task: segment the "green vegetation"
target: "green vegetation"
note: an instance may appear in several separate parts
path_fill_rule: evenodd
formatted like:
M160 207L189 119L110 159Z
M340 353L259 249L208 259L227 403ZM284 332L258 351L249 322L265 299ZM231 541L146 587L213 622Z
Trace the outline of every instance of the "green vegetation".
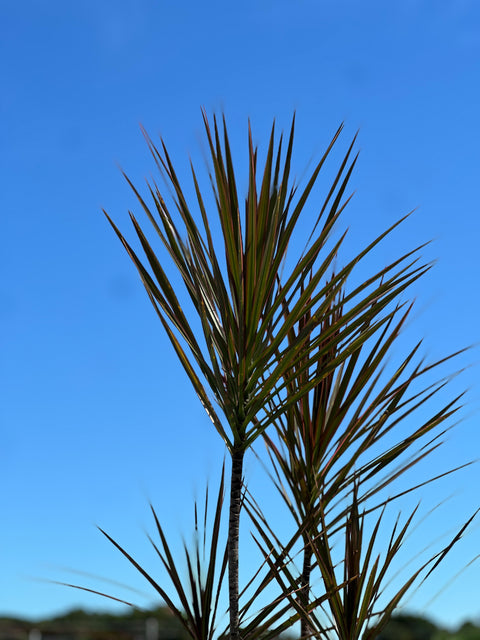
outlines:
M188 636L180 622L173 616L167 608L159 608L151 611L130 610L121 614L93 613L80 610L75 610L61 616L34 622L9 618L0 618L0 640L14 640L26 638L32 629L38 630L42 635L43 640L50 637L63 638L70 640L185 640ZM480 627L469 622L465 623L455 631L448 631L440 628L425 618L409 615L398 615L393 617L378 637L378 640L480 640ZM150 638L147 638L147 626L152 619L157 620L158 624Z
M286 141L276 138L273 126L262 165L249 128L248 141L248 187L241 196L227 126L203 116L210 158L209 191L204 191L192 166L193 209L163 141L159 149L147 135L149 149L171 195L165 197L156 183L148 184L149 204L129 180L150 226L150 234L131 213L138 248L109 220L135 266L162 325L196 393L228 451L230 479L222 472L212 517L206 500L202 519L195 504L196 545L185 548L186 574L152 506L157 538L150 540L171 582L159 581L110 535L102 531L157 592L193 640L211 640L220 632L235 640L270 639L299 626L301 637L375 640L383 630L406 593L426 580L462 535L471 520L463 524L444 547L435 549L392 589L384 588L394 572L394 563L417 517L417 509L392 519L389 514L399 495L418 490L414 485L395 489L398 479L438 448L460 409L460 396L443 399L449 379L444 370L455 354L426 364L421 357L419 340L400 356L395 348L412 307L404 301L411 286L431 268L420 260L421 245L374 270L369 265L377 247L402 221L392 226L349 260L343 254L342 214L349 200L347 189L356 161L353 140L342 157L321 200L316 185L339 142L340 127L302 189L292 179L294 121ZM273 485L281 494L294 529L291 539L282 541L247 488L243 471L244 455L263 441ZM249 516L260 555L258 570L249 585L239 584L239 526L242 510ZM218 629L222 588L228 591L229 628ZM453 470L441 469L421 484L440 478ZM224 508L224 492L230 497Z
M140 611L136 609L131 609L120 614L87 612L80 609L73 610L63 615L37 621L30 621L7 618L0 618L0 640L26 639L32 628L40 633L43 639L52 637L76 640L132 640L136 639L157 640L186 640L187 636L184 631L183 627L167 608L162 607L151 611ZM158 623L151 638L147 638L147 626L153 620Z

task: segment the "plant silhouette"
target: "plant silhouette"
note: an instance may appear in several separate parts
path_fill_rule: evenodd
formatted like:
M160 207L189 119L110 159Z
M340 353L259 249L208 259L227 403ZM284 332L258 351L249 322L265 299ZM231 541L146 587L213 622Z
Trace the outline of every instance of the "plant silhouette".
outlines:
M222 474L210 531L205 504L203 544L184 551L189 575L184 581L156 513L152 510L160 542L151 541L171 580L172 592L158 582L109 534L102 532L146 578L195 640L212 640L216 631L219 593L227 581L230 622L225 632L232 640L274 637L300 621L300 637L334 637L344 640L376 638L407 591L430 574L459 539L471 520L463 524L450 542L413 571L387 602L379 605L385 578L413 522L415 511L393 527L384 555L375 552L384 511L397 498L394 481L437 448L460 407L461 396L435 403L450 379L439 376L432 382L431 375L457 353L430 364L419 359L419 342L391 369L386 365L412 307L403 301L405 293L432 265L422 263L419 245L365 276L365 259L405 218L393 225L341 266L345 233L335 234L349 199L347 189L357 158L352 140L320 202L315 187L340 138L341 126L301 189L291 178L295 118L286 139L277 136L273 125L262 165L248 125L248 187L241 198L226 122L202 115L210 157L209 184L215 206L211 212L193 165L190 170L196 202L191 206L163 141L157 147L144 131L153 158L171 193L168 199L154 181L147 186L151 205L125 175L150 225L150 234L133 213L129 213L144 259L106 213L112 226L134 264L172 346L229 455L230 482ZM243 464L246 451L264 441L273 485L281 493L296 529L289 541L282 542L245 486ZM242 508L248 513L262 558L252 596L239 583L239 525ZM268 605L256 605L275 583L280 592ZM159 243L177 275L173 280L154 243ZM225 508L229 512L226 539L222 540L221 518ZM344 540L341 558L333 550L337 539ZM300 548L302 569L297 570L293 555ZM422 485L452 471L441 470ZM367 541L364 530L367 520L372 531ZM225 485L229 494L228 506L223 506ZM306 239L298 250L299 233ZM221 232L212 232L214 219ZM313 593L313 574L319 594ZM401 493L417 491L414 485ZM198 531L197 505L194 528Z

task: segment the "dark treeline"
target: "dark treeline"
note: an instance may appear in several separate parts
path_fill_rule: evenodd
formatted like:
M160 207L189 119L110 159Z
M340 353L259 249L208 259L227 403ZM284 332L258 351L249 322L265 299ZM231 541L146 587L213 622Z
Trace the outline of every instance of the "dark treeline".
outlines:
M52 618L32 621L4 617L0 617L0 640L187 640L187 635L181 624L170 612L167 608L162 607L148 611L133 609L118 614L108 613L93 613L78 609L73 610L63 615Z
M0 617L0 640L188 640L185 631L177 619L165 607L148 611L131 610L119 614L86 612L82 610L74 610L64 615L42 620L32 621L6 617ZM454 631L442 629L426 618L410 615L395 615L377 640L480 640L480 626L467 622Z

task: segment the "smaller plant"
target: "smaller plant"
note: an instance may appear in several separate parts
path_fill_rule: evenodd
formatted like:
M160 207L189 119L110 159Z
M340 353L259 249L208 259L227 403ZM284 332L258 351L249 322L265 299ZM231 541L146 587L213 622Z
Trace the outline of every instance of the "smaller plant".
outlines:
M159 539L157 544L149 535L149 540L168 574L173 592L162 586L117 542L101 528L99 529L111 543L117 548L151 585L184 627L193 640L213 640L216 629L219 599L227 565L227 544L220 541L220 530L225 487L224 476L224 466L222 472L216 501L214 518L211 530L207 530L208 512L208 486L205 497L202 523L200 526L196 501L194 507L194 545L192 550L184 542L184 556L187 568L188 579L180 575L178 568L180 564L173 554L154 508L151 507ZM180 602L180 608L174 603L175 598Z
M474 513L444 548L433 555L409 576L386 602L384 592L385 582L389 577L391 566L400 551L404 541L411 528L419 505L413 510L401 526L399 514L390 534L388 545L381 545L383 553L376 552L384 512L389 500L382 506L380 514L374 521L366 543L363 524L379 507L360 513L359 506L358 488L355 483L352 493L351 503L347 511L344 523L338 523L338 518L334 519L335 526L328 522L322 509L315 519L316 523L320 522L320 531L315 538L308 538L308 553L312 555L311 569L317 568L321 576L321 585L324 595L320 598L313 596L309 584L308 599L305 595L305 583L303 577L291 569L293 562L258 510L250 505L249 510L262 539L255 539L270 569L270 576L277 580L283 593L288 597L293 610L297 611L306 637L345 640L359 639L374 640L386 625L403 598L415 585L419 587L432 573L462 536L479 511ZM343 538L343 550L335 553L334 548L338 546L338 537Z
M168 576L170 583L170 587L163 586L143 567L130 555L124 547L99 526L98 529L122 554L148 582L183 626L189 636L194 640L213 640L217 626L219 599L223 584L227 565L227 544L221 540L221 526L225 489L225 469L223 464L215 506L213 521L209 527L209 488L206 489L203 510L203 518L199 521L198 504L194 502L194 542L192 548L184 541L183 547L185 564L187 569L187 579L180 574L181 558L175 558L154 507L150 505L158 538L157 542L148 534L149 540ZM109 594L77 585L59 583L64 585L96 594L134 608L132 603Z

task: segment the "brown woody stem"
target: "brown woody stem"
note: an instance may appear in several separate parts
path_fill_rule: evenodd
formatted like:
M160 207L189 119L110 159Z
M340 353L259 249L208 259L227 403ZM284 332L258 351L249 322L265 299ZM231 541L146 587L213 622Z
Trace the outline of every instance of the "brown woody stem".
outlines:
M232 456L232 465L228 541L228 564L229 586L230 640L240 640L239 621L239 527L242 493L242 483L244 451L243 447L233 451Z
M301 578L301 588L299 592L299 600L303 610L306 612L308 611L310 586L312 552L309 545L309 541L304 539L305 548L304 546L303 566ZM305 614L301 620L301 638L303 639L311 636L312 630L309 624L307 615Z

